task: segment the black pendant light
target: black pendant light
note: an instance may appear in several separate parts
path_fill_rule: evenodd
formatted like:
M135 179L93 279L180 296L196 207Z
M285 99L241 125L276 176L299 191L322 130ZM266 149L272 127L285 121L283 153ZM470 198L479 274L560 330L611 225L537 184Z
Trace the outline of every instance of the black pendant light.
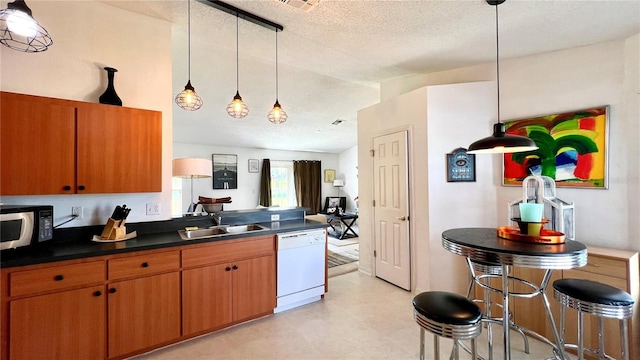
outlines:
M190 16L190 4L191 0L187 0L188 4L188 81L186 85L184 90L177 95L175 99L176 104L181 108L185 110L192 111L198 110L202 106L203 102L200 96L196 93L194 88L191 84L190 79L190 64L191 50L190 31L191 27Z
M288 116L286 112L282 108L278 100L278 43L277 39L278 29L275 30L276 34L276 100L274 106L270 112L268 113L268 117L269 121L275 124L279 124L283 123L287 120Z
M17 0L8 4L7 8L0 11L0 43L10 48L18 51L32 53L45 51L53 44L52 39L48 32L33 18L31 9L26 4L24 0Z
M239 25L239 18L236 14L236 85L237 91L231 103L227 107L226 109L229 115L233 117L238 119L243 118L248 114L249 110L247 105L243 102L242 98L239 93L239 55L238 51L239 48L238 43L239 33L238 29Z
M478 140L471 144L468 149L467 153L509 153L531 151L538 148L534 141L527 137L507 134L505 132L505 126L500 120L500 82L499 59L499 42L498 19L498 5L503 3L506 0L485 0L490 5L495 6L496 12L496 62L497 84L497 116L498 122L493 127L493 134L489 137Z

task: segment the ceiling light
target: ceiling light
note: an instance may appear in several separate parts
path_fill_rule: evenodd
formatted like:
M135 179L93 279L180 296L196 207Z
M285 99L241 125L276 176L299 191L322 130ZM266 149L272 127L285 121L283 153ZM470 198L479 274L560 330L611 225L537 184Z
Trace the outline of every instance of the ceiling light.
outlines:
M268 114L268 120L275 124L279 124L283 123L287 120L288 116L286 112L282 108L278 101L278 44L277 39L278 29L275 30L276 36L276 94L276 101L272 110Z
M32 11L26 4L24 0L17 0L8 4L6 9L0 10L0 42L6 46L15 50L25 52L40 52L45 51L53 44L52 39L48 32L32 17Z
M494 124L492 136L481 139L473 143L469 146L468 153L509 153L531 151L538 148L534 141L527 137L507 134L505 132L505 126L500 120L500 83L499 60L499 43L498 20L498 5L503 3L506 0L485 0L490 5L495 6L496 12L496 62L497 84L497 114L498 122Z
M239 35L238 28L239 18L240 17L236 16L236 86L237 90L235 95L231 103L227 107L227 111L229 115L235 118L243 118L248 115L249 110L247 105L243 101L239 93L239 60L238 48L239 50L238 41Z
M190 111L194 111L200 109L203 103L201 97L196 93L194 88L191 84L190 79L190 64L191 50L190 43L191 45L190 36L191 23L190 20L190 4L191 0L187 0L188 4L188 81L186 85L184 90L177 95L175 99L177 105L183 109Z

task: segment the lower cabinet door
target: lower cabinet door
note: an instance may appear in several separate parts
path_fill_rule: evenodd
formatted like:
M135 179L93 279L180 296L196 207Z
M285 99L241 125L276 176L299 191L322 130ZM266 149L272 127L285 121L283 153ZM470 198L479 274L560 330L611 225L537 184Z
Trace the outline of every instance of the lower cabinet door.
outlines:
M104 285L15 300L10 302L9 355L11 359L63 359L68 360L103 359L105 354L105 302Z
M151 276L108 284L108 354L110 358L120 356L172 341L180 338L180 281L179 272Z
M272 312L276 304L276 278L275 261L274 256L265 256L256 258L234 262L233 272L233 321L239 321L251 318L266 313Z
M183 314L183 334L187 336L195 334L211 329L217 328L232 322L232 264L222 264L187 270L182 271L182 278L183 296L182 300Z

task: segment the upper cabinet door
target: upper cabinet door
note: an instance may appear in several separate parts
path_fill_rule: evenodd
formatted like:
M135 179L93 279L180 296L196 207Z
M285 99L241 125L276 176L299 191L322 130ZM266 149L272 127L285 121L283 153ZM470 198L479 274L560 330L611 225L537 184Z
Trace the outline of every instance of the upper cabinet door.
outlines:
M77 193L113 193L158 192L162 190L161 178L162 126L161 112L98 104L80 103L77 109L77 189Z
M1 164L0 195L34 195L75 193L75 109L74 102L26 95L2 92L0 96L0 144Z

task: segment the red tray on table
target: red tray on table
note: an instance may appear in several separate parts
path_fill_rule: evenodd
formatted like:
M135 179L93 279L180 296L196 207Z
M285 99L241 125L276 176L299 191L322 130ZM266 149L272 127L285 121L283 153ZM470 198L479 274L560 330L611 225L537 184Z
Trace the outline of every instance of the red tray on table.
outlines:
M497 235L502 238L515 241L524 242L546 244L563 244L565 241L565 234L557 231L542 228L539 236L522 235L518 226L502 226L497 229Z

